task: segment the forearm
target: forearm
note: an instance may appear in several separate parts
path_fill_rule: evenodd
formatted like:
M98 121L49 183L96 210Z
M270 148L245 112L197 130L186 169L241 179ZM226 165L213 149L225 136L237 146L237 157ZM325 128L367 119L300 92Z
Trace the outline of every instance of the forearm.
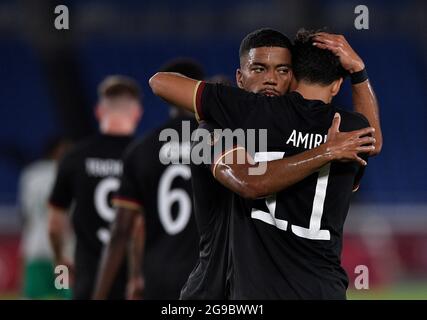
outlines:
M116 220L111 229L111 236L110 241L104 251L103 254L98 272L97 280L93 297L95 299L106 299L110 291L119 269L123 262L128 246L132 229L133 220L133 216L127 218L125 213L124 213L119 210Z
M189 78L177 73L159 72L152 76L149 81L149 84L154 94L160 97L165 100L170 104L176 106L193 113L195 112L194 107L194 95L195 91L198 81Z
M52 250L54 257L55 263L61 263L64 258L63 253L64 243L64 239L63 235L65 234L65 219L67 218L64 210L60 210L56 208L50 207L48 214L48 230L49 238Z
M144 249L145 241L145 226L144 219L141 215L136 218L136 220L133 232L133 237L130 245L129 256L129 272L131 278L136 278L142 275L142 266Z
M314 45L319 48L329 50L337 56L340 60L342 67L352 74L353 80L359 81L358 77L354 73L360 72L365 69L365 65L363 61L349 44L343 35L336 35L323 32L318 32L314 38ZM374 151L369 152L370 155L375 155L379 153L382 147L382 135L380 125L378 104L373 90L368 80L352 85L354 107L356 111L364 115L368 120L371 127L375 128L374 138L376 139Z
M271 168L267 168L267 174L264 180L267 187L267 194L274 193L293 185L299 182L308 176L319 170L332 160L332 155L327 151L326 144L319 147L291 157L286 159L271 162ZM268 184L268 180L272 181Z
M253 184L258 184L258 190L259 196L264 196L275 193L297 183L318 170L325 165L331 160L331 156L327 151L326 145L322 145L322 146L291 157L266 163L266 170L265 174L258 176L248 176L249 179L253 180Z
M51 247L53 252L54 258L55 263L58 263L63 260L64 256L63 255L63 238L61 233L60 233L52 231L49 232L49 236Z
M225 186L244 197L253 199L266 196L287 188L292 185L302 180L311 174L315 172L332 160L332 156L328 150L327 145L324 144L316 148L288 158L266 162L259 163L256 165L244 164L246 165L236 164L229 165L225 164L221 164L215 177ZM250 169L253 172L257 171L263 174L250 174Z
M109 293L125 255L128 240L123 234L120 238L116 236L112 237L110 242L106 248L103 254L100 266L98 273L97 281L95 291L93 298L96 299L107 299Z
M375 131L373 135L376 140L375 144L375 150L369 154L371 155L375 155L380 153L382 146L383 139L382 138L382 133L380 124L379 111L378 103L373 89L369 81L369 80L363 82L358 84L352 85L352 93L353 103L355 111L364 115L370 123L371 127L375 128Z

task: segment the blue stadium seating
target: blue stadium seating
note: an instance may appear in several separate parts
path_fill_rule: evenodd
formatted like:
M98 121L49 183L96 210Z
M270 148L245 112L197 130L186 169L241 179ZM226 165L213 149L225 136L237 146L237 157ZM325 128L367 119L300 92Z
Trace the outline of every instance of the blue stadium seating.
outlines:
M427 71L425 61L416 42L397 37L364 39L351 34L349 40L366 61L369 73L380 103L385 144L381 156L371 159L357 201L394 203L399 202L425 202L427 195L426 185L427 177L424 162L427 157L427 146L421 142L427 135L427 93L426 89ZM85 40L78 49L78 57L84 77L84 87L94 106L96 99L96 86L107 74L118 73L133 76L142 84L144 94L145 114L139 133L143 133L161 124L167 117L168 110L158 98L153 96L148 86L148 79L167 60L178 56L195 58L204 65L209 76L219 73L227 75L234 81L234 74L238 61L238 47L240 39L211 37L195 41L177 39L119 40L112 38L93 37ZM2 63L0 67L3 75L1 79L2 97L0 141L1 154L0 159L0 203L14 198L19 169L26 163L40 155L41 148L48 136L58 131L53 105L36 55L28 45L18 41L1 40L0 49ZM347 107L351 105L350 88L348 83L337 99L338 103Z
M2 121L0 133L0 148L1 152L0 161L0 202L14 199L19 171L28 162L40 156L46 140L58 131L53 106L46 86L46 81L41 71L41 66L36 54L29 45L17 40L2 39L0 43L0 52L1 58L0 71L2 75L0 82L2 105L0 109L0 117Z

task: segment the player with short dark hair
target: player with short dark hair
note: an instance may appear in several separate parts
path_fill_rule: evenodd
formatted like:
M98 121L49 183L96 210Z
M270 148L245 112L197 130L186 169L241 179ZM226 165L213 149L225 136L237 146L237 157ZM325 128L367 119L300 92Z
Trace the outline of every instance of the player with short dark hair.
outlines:
M92 293L103 246L109 241L110 234L109 229L110 223L114 218L114 212L110 204L111 196L119 188L119 180L122 174L122 166L121 157L125 149L130 143L142 113L139 88L135 81L127 77L121 76L109 76L99 85L99 100L95 111L101 133L78 144L64 156L60 163L53 190L50 196L49 223L49 234L55 258L56 264L71 266L64 256L63 232L67 211L71 209L72 226L76 236L76 245L74 263L74 281L72 285L73 299L89 299ZM123 263L120 272L120 276L115 283L109 299L123 299L125 295L125 289L127 281L127 270Z
M254 48L269 47L278 47L290 49L292 48L292 43L289 38L280 32L276 30L269 28L262 28L254 31L246 35L241 42L239 49L239 54L240 60Z
M292 45L290 39L278 31L267 28L263 28L249 33L241 42L239 53L240 67L236 71L236 80L238 87L254 93L260 93L269 96L276 96L281 95L287 92L292 78Z
M97 287L93 295L94 299L106 299L119 264L123 259L132 226L135 218L142 215L144 219L144 233L145 241L142 264L143 287L136 288L140 293L130 293L134 298L153 299L178 299L180 291L196 262L198 251L198 235L194 219L192 201L191 174L189 165L180 163L184 159L189 160L190 142L182 131L187 130L189 135L195 129L197 124L192 114L171 107L171 119L164 125L129 147L124 157L124 170L120 188L113 201L117 209L117 217L112 228L112 238L106 250L99 272ZM191 59L179 58L169 62L161 68L166 72L177 72L203 79L204 73L200 65ZM179 137L179 141L164 141L160 137L163 130L173 130ZM160 160L171 160L173 163L163 164ZM187 129L182 129L187 125Z
M345 78L348 74L341 64L338 57L335 56L331 51L325 50L321 50L313 45L313 32L302 30L296 34L293 49L293 68L294 76L297 82L303 81L308 83L326 86L341 78Z
M234 212L231 227L231 249L232 259L231 298L245 299L267 298L344 299L348 279L340 264L343 225L346 217L353 187L357 186L364 170L360 160L347 163L333 162L321 167L319 171L310 175L305 179L262 200L246 202L247 210ZM342 119L341 127L343 131L358 130L359 134L355 137L358 142L375 143L375 139L363 135L373 132L368 122L363 116L336 108L330 102L339 90L342 80L342 74L337 66L339 61L344 65L345 59L313 46L314 34L306 34L296 40L296 48L307 49L307 55L316 61L325 61L325 65L315 64L303 71L299 71L295 91L282 97L268 97L244 92L234 88L195 82L175 75L159 74L150 79L150 84L157 95L189 110L195 107L200 119L214 120L224 128L268 128L268 151L264 154L255 154L255 159L262 162L292 156L325 143L328 129L336 113L336 119ZM363 143L355 149L357 153L368 153L374 150L374 146L364 147ZM296 71L304 69L300 64L309 62L297 59ZM277 174L284 174L279 166L273 166ZM239 191L238 181L231 179L225 185L235 182Z
M166 72L173 72L177 73L182 74L190 78L197 79L205 79L205 72L203 66L197 61L191 58L183 57L179 58L175 58L166 62L166 63L159 68L159 71Z

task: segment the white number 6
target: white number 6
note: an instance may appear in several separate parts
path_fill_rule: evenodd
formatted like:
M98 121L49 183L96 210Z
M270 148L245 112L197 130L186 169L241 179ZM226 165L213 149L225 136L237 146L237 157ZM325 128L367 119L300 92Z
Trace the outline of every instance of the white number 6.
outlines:
M171 165L164 172L159 182L158 195L158 208L160 220L166 232L171 235L177 234L185 228L190 218L192 209L191 200L186 191L182 189L175 189L171 190L172 181L177 177L181 177L186 180L191 179L191 169L186 165ZM172 204L178 201L179 207L179 211L175 221L172 216Z

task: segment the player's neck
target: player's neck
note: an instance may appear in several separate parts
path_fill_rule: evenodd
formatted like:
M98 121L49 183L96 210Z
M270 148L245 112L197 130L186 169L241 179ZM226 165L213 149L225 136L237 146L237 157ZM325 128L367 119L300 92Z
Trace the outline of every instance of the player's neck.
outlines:
M135 125L128 120L123 119L111 118L105 118L107 119L103 119L100 123L100 130L102 134L121 136L131 135L134 133L135 129Z
M318 100L322 101L327 104L331 102L332 98L331 92L329 87L327 86L315 85L302 82L299 82L294 90L302 95L304 99L309 100Z

